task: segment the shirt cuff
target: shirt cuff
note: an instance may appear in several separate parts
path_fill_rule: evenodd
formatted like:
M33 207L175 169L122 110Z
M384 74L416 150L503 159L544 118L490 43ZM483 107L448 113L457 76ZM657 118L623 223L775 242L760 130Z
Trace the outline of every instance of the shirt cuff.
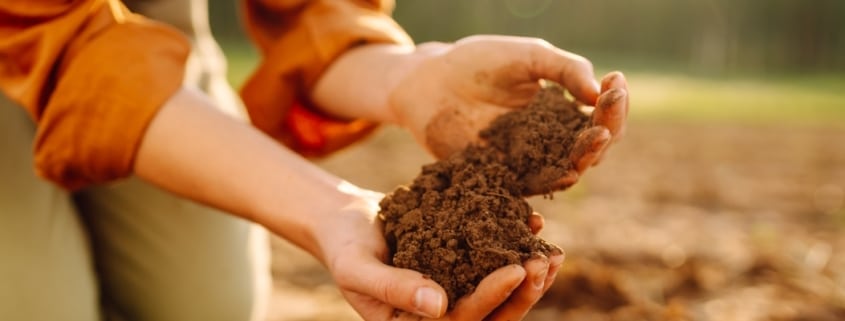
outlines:
M69 189L76 189L90 184L104 182L132 174L135 156L148 126L162 105L181 87L185 63L191 46L182 34L166 26L129 14L124 21L119 21L103 30L80 48L61 70L61 75L38 122L35 150L36 170L40 175Z
M291 21L278 22L291 26L279 32L281 36L274 38L256 36L263 53L263 58L257 70L248 80L240 92L254 125L258 128L301 154L308 156L322 156L344 147L359 140L377 127L376 123L362 119L352 120L334 118L321 112L309 99L309 94L319 78L332 62L349 49L359 45L377 43L414 44L411 39L388 14L370 5L363 5L361 1L322 0L309 2ZM252 20L247 24L262 25Z

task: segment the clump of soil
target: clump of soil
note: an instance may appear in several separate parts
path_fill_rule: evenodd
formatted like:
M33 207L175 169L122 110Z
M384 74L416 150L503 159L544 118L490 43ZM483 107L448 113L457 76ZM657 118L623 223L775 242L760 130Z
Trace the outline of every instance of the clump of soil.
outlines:
M540 191L547 193L554 191L553 183L574 167L569 157L578 133L589 126L590 118L579 110L575 102L568 99L560 87L547 87L540 91L527 108L503 115L494 120L489 127L480 133L481 138L505 158L500 161L517 176L517 184L521 185L520 193L526 195Z
M385 223L385 237L392 254L392 262L395 266L420 271L446 289L450 310L459 298L472 292L481 280L496 269L511 264L520 264L530 258L541 254L548 255L561 253L558 248L534 235L527 223L533 210L523 197L531 191L553 191L552 182L574 167L569 158L577 133L589 126L590 118L578 110L577 106L566 98L560 86L542 89L530 105L525 108L502 115L480 134L485 143L470 146L446 159L424 166L421 173L410 186L400 187L381 201L380 217Z

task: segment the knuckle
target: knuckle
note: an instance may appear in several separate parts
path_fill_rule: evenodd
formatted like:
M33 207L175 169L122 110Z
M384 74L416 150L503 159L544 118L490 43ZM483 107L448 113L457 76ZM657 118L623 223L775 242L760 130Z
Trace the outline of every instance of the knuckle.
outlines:
M534 58L531 60L543 60L540 58L550 57L549 53L559 50L553 45L549 42L543 39L537 38L524 38L523 41L524 47L523 45L524 50L528 56Z
M592 76L594 72L592 62L585 58L581 56L569 53L565 53L564 56L566 63L564 64L562 69L563 77L571 77L580 78L584 76Z
M483 35L469 35L471 36L464 37L458 40L457 43L467 43L479 41L484 40L487 38Z
M374 294L382 301L402 309L410 310L414 308L414 290L420 286L390 278L384 278L378 280L373 284Z
M379 279L370 280L370 282L364 284L354 283L348 279L349 283L342 284L340 280L338 280L338 287L347 290L364 294L372 297L380 301L394 305L399 302L395 302L396 294L396 285L388 279L383 279L379 278ZM400 308L407 308L404 302L400 302L404 304L396 306ZM357 287L353 288L354 284L359 284ZM358 287L365 287L363 288L356 288Z
M577 56L576 61L577 62L576 66L583 71L587 72L592 73L594 69L593 63L591 61L586 58L579 56Z
M530 37L532 38L526 38L526 42L541 49L550 49L555 48L555 46L551 44L551 43L544 39L540 38Z
M377 280L373 285L376 292L379 298L385 301L385 302L393 304L394 302L396 286L388 280Z
M351 290L354 286L354 282L355 278L350 272L341 271L333 273L333 277L339 288L347 290Z
M337 268L330 268L331 274L338 287L345 290L353 290L357 291L356 287L360 280L361 276L357 274L357 270L343 267L353 266L353 263L343 256L338 256L330 260L329 267L339 267Z
M512 307L520 309L528 309L534 305L539 299L542 293L540 290L531 289L527 289L515 297L511 299Z
M516 296L520 296L518 291L514 292L501 292L497 293L493 296L491 301L498 302L510 302L514 301Z

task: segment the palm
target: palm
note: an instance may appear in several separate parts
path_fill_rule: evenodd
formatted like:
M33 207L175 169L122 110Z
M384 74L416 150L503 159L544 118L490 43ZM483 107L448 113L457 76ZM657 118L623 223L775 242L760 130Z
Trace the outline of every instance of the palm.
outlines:
M628 106L626 83L621 73L612 73L604 78L601 89L596 88L591 66L582 58L553 47L542 41L534 39L503 37L471 37L451 45L439 44L423 45L417 50L437 52L407 75L391 96L390 103L400 122L406 125L420 142L439 158L444 158L478 139L477 133L498 116L514 108L527 105L540 87L538 79L548 79L558 82L584 103L598 106L593 115L593 127L586 131L576 142L578 154L571 155L577 170L562 176L555 185L556 189L572 185L584 170L596 163L611 140L621 134Z
M368 321L405 319L418 320L413 314L401 311L414 311L414 291L423 286L434 288L443 292L439 285L415 271L386 266L388 252L379 221L375 217L376 209L371 202L349 207L340 213L336 219L324 222L329 225L323 230L331 232L320 236L323 258L340 288L343 295L355 310ZM503 267L484 279L473 294L459 301L454 310L437 320L501 320L521 318L550 285L563 259L562 254L548 259L537 259L527 262L525 267L515 266ZM535 289L529 280L534 275L539 275L541 270L546 276L544 289ZM542 227L542 219L538 214L529 218L529 225L536 234ZM373 194L374 199L379 199L381 195ZM509 298L508 293L513 293Z

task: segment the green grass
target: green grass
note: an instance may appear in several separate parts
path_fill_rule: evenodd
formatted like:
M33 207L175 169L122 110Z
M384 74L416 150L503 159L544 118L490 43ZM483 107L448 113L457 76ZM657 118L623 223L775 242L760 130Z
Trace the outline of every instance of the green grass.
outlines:
M679 121L686 122L730 122L770 124L775 123L818 125L845 125L845 75L802 75L767 77L762 76L712 77L697 77L661 68L655 68L656 73L640 66L627 73L631 98L631 117L634 121L641 120ZM250 45L223 43L229 62L229 80L236 88L240 86L257 63L258 55Z

